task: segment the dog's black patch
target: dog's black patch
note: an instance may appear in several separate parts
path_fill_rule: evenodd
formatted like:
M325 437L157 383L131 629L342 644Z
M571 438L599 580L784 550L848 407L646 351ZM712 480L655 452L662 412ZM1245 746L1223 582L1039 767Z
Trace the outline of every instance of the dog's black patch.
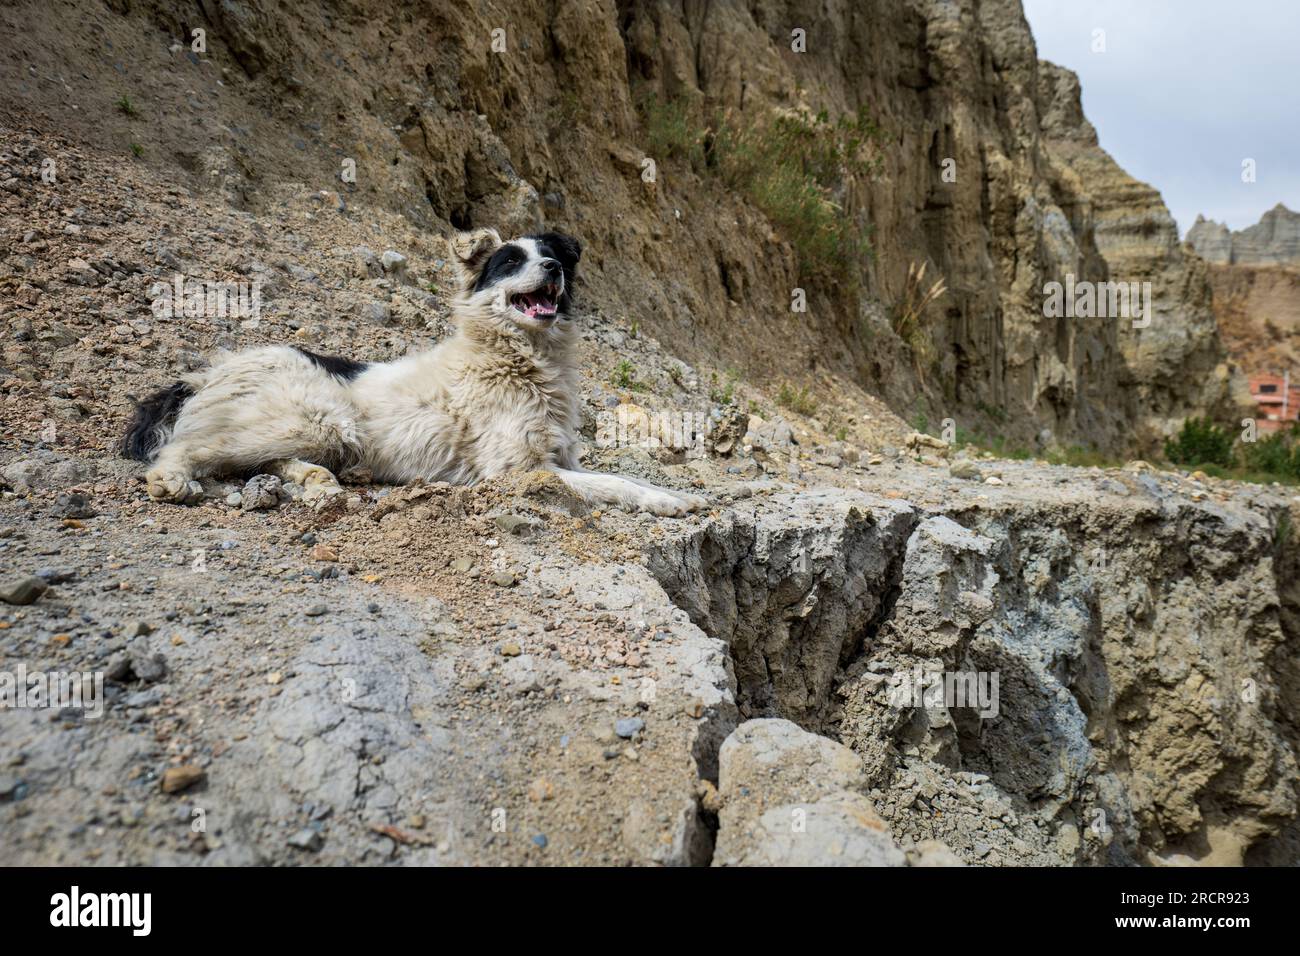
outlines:
M126 457L141 461L149 461L162 442L164 432L174 421L184 402L194 394L192 387L182 382L177 382L137 403L133 418L122 441L121 452Z
M561 265L564 276L564 292L558 305L561 312L567 312L571 304L570 293L574 286L576 267L581 255L581 246L578 240L565 234L554 232L546 232L531 235L527 237L537 242L539 251L542 256L556 259Z
M321 355L301 347L294 346L295 349L325 371L345 381L351 381L368 368L369 363L357 361L342 357Z
M563 267L566 275L566 280L571 277L581 256L581 244L571 236L554 232L533 234L526 237L537 242L540 251L543 256L557 259Z
M494 251L479 274L474 285L474 292L480 291L515 273L528 262L528 253L517 245L506 243Z

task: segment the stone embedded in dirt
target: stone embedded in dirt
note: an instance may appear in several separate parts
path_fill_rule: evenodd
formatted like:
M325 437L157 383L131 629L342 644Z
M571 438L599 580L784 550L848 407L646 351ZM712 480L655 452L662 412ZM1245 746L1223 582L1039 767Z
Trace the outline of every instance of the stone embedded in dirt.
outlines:
M968 459L959 459L951 463L949 470L950 475L955 478L973 480L980 480L982 477L982 472L978 465Z
M721 456L729 455L739 449L749 426L750 417L736 405L727 405L716 416L711 418L707 438L707 446L713 454Z
M356 485L368 485L373 483L374 479L371 469L362 465L352 465L340 471L337 476L341 484Z
M506 570L500 570L493 573L490 579L493 584L502 587L513 587L516 583L517 579L514 573Z
M114 658L106 669L105 676L107 680L119 683L126 683L137 680L147 683L155 683L164 679L168 673L168 665L162 654L150 651L144 641L133 641L128 647L126 653Z
M36 575L50 585L57 585L67 583L76 580L77 574L74 570L62 568L43 568L37 570Z
M291 847L311 852L319 851L323 845L323 838L320 832L312 827L305 827L289 837L286 842Z
M29 605L35 602L48 588L47 582L38 576L27 576L11 579L0 584L0 601L14 605Z
M966 865L946 844L938 840L925 840L908 849L907 854L909 865L915 867L961 867Z
M16 491L26 493L35 490L49 490L77 485L91 479L95 472L88 462L48 451L38 451L30 457L11 462L0 473L6 483Z
M122 703L125 709L141 709L155 706L162 702L162 694L159 688L153 687L145 690L137 691L127 696Z
M0 773L0 802L18 799L17 795L20 789L23 785L20 779L15 775L8 773Z
M85 495L80 493L64 493L59 495L55 503L55 511L61 517L66 518L83 519L96 517L97 513Z
M383 266L374 251L365 246L357 246L352 251L355 274L360 278L380 278L383 273Z
M324 562L337 562L339 558L338 552L332 547L323 543L318 543L311 548L310 555L313 560Z
M761 719L744 722L724 741L719 753L719 828L713 865L833 866L902 866L907 861L864 792L866 780L859 757L843 744L809 733L786 719Z
M164 793L177 793L185 790L197 784L205 779L207 773L200 767L193 764L188 764L169 768L164 773L161 780L161 788Z
M398 281L405 282L408 263L407 257L394 250L387 250L382 253L380 261L384 272L392 276Z
M630 739L634 737L644 729L645 725L645 721L639 717L634 717L630 718L622 718L615 722L615 731L618 736L625 739Z
M523 654L516 656L511 656L505 661L501 669L501 675L507 689L514 694L524 694L541 689L542 684L536 660L532 655Z
M544 523L536 519L512 514L500 514L494 516L492 520L495 526L504 533L520 537L527 537L544 527Z
M362 318L372 323L383 326L391 325L392 313L388 305L375 301L371 301L361 304L358 308L358 312Z
M270 510L276 508L280 502L279 494L282 484L281 479L271 475L261 474L253 477L244 485L240 507L245 511L262 510Z

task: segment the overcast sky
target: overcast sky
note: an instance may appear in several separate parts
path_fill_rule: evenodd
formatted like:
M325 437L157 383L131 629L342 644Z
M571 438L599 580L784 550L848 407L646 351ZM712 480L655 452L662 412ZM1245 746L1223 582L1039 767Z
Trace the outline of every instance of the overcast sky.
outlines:
M1129 174L1160 189L1184 236L1199 212L1236 230L1256 223L1261 214L1279 202L1300 212L1300 0L1023 0L1040 56L1079 73L1085 113L1097 129L1101 144ZM1256 183L1242 183L1242 160L1256 160ZM1105 30L1105 52L1092 52L1095 29Z

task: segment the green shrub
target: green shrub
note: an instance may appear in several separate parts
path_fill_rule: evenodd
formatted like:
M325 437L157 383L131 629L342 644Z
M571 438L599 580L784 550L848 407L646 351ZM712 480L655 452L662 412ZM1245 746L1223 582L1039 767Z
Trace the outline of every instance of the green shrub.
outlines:
M636 378L636 370L634 364L626 359L622 359L615 367L610 376L610 383L618 388L634 391L648 391L648 386Z
M818 406L808 387L794 388L787 383L783 383L776 397L776 403L801 415L810 416L816 412Z
M684 159L699 173L713 175L751 201L792 244L804 274L857 281L859 260L870 253L867 228L849 202L855 180L876 173L881 166L875 147L882 134L864 110L832 121L826 111L815 114L786 109L742 124L733 115L709 114L691 101L648 99L642 104L648 147L654 156Z
M1252 471L1285 477L1300 478L1300 445L1293 442L1289 433L1278 432L1253 442L1245 442L1242 446L1244 460L1246 468Z
M1233 466L1233 435L1228 430L1216 425L1208 419L1190 418L1185 421L1178 435L1166 440L1164 450L1166 456L1172 463L1191 466L1196 465L1212 464L1228 467Z
M716 372L710 374L710 389L709 393L710 401L719 405L731 405L735 398L735 390L738 378L738 374L734 371L729 371L724 383L719 383Z

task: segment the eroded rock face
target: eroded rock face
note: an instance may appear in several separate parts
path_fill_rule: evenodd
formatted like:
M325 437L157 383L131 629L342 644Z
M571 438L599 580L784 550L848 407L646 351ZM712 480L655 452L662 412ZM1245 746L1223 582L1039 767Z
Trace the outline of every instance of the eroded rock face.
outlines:
M748 514L743 507L724 514L720 520L651 550L648 565L671 597L708 633L726 641L741 690L739 704L742 717L780 713L798 721L815 722L826 705L835 673L883 606L897 568L898 556L916 517L904 503L828 489L813 489L806 493L781 495Z
M903 866L905 854L894 844L886 826L862 792L866 780L858 756L845 746L808 732L787 720L761 719L744 722L724 741L720 753L719 798L722 804L713 865L836 866Z
M801 558L753 545L783 512L717 526L706 537L687 536L668 551L684 569L711 555L709 576L679 575L651 561L673 600L733 647L742 715L796 717L803 726L836 737L856 753L862 775L858 782L903 847L940 839L966 862L1017 864L1157 863L1179 860L1240 863L1247 848L1278 833L1296 809L1296 744L1287 730L1294 681L1276 660L1289 639L1278 606L1286 578L1278 573L1273 511L1190 503L1144 475L1131 489L1109 481L1105 499L1053 491L928 517L912 509L898 519L908 535L880 535L874 547L893 550L864 563L853 547L853 514L878 514L879 500L844 492L812 522L804 515L804 555L844 547L880 599L872 612L836 616L861 628L850 638L833 626L790 627L804 609L839 594L855 575L827 555L799 573ZM735 582L767 582L737 602ZM749 833L769 831L756 811L748 816ZM775 779L770 800L784 805L785 791ZM829 683L819 675L836 658L840 662ZM725 600L703 580L725 581Z
M1177 226L1157 190L1132 178L1100 147L1094 127L1083 117L1077 75L1046 61L1039 62L1039 80L1046 99L1044 134L1057 200L1063 209L1087 223L1089 240L1080 243L1076 276L1100 283L1121 283L1143 295L1143 315L1134 318L1112 317L1101 323L1112 330L1121 361L1116 374L1117 399L1128 404L1122 427L1134 430L1133 446L1145 450L1156 447L1188 417L1208 412L1228 417L1243 409L1237 402L1245 386L1240 374L1228 361L1218 332L1205 263L1185 253L1178 239Z

